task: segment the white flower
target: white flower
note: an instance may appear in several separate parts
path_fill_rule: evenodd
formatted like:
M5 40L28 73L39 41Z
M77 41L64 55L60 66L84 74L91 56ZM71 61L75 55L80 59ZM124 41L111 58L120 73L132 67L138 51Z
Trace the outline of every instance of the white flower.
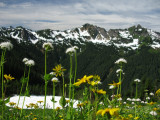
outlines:
M137 100L135 99L134 97L132 100L133 102Z
M98 81L97 84L102 84L102 82Z
M52 75L56 75L56 73L55 72L51 72L48 74Z
M54 77L51 79L51 81L56 83L59 82L58 78Z
M139 98L137 98L136 101L139 102L142 100Z
M123 58L118 59L115 63L116 64L123 63L127 63L127 61Z
M29 60L24 63L28 66L34 66L35 64L35 62L33 60Z
M131 98L127 98L127 101L131 101L132 99Z
M150 114L154 116L158 115L157 114L157 112L153 111L151 111Z
M141 101L142 104L146 102L142 101Z
M150 100L150 97L146 97L146 100Z
M11 50L13 47L13 45L9 42L3 42L0 44L0 48L3 49Z
M66 50L66 54L72 54L76 52L75 48L73 47L71 47Z
M47 42L45 43L44 43L42 47L46 50L49 51L47 50L52 50L53 48L53 47L52 43L48 42Z
M149 102L146 102L148 101L144 102L146 104Z
M110 85L109 88L110 89L114 89L116 87L114 85Z
M25 58L22 60L24 63L28 61L28 58Z
M123 102L123 104L126 104L126 102Z
M141 82L141 80L137 79L135 79L134 82Z
M123 72L123 70L122 69L118 69L116 72L116 73Z
M150 96L154 96L154 92L153 94L151 91Z
M76 50L79 49L77 46L72 47Z
M122 98L119 98L116 100L121 101L122 101Z
M133 101L131 104L135 104Z

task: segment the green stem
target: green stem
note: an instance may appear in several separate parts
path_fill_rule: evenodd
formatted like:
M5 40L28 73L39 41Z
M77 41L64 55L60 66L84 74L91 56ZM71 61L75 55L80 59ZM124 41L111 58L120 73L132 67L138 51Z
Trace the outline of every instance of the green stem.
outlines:
M64 75L62 73L63 85L63 97L65 97L64 92L65 87L64 80Z
M45 113L46 101L47 88L47 81L45 79L45 92L44 105L43 116L43 120L45 119ZM46 77L47 69L47 60L46 62L47 54L47 49L45 52L45 75Z
M53 119L55 119L55 101L54 103L55 99L55 83L53 81Z
M26 91L28 95L28 85L29 81L30 71L31 66L29 66L28 75L26 88L25 93L26 95ZM25 96L26 96L25 94L23 101L21 112L20 117L22 116L23 110L25 100Z
M74 80L74 84L76 80L77 67L77 56L75 51L75 67ZM74 91L74 85L73 87L73 91L72 96L73 94L72 99L73 101L74 99L74 94L75 96Z
M19 104L20 98L24 84L24 80L23 79L22 84L19 96L17 107ZM23 77L25 80L25 74L26 66L25 64L24 73L24 77Z
M138 91L138 87L137 86L138 86L136 81L136 96L135 97L137 100Z
M122 81L121 75L122 77L122 62L120 68L120 73L119 82L121 82L120 87L120 95L121 93L121 87L122 83L121 79Z
M2 50L1 63L1 69L0 73L3 73L1 75L2 79L1 77L2 81L2 102L3 100L2 109L2 119L4 119L4 82L3 78L4 78L3 74L4 68L4 64L3 66L4 62L5 54L6 50L4 50L3 52Z
M71 88L72 82L71 84L72 80L72 55L70 55L70 78L69 91L69 97L70 103L69 112L71 113L71 117L72 115L73 103L72 102L74 101L71 101L71 91L72 93Z

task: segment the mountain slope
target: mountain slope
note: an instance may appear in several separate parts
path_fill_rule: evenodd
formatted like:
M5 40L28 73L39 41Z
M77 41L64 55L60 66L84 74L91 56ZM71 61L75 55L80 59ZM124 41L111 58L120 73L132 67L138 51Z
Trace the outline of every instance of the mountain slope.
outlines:
M81 78L85 75L98 74L101 78L102 83L101 87L108 91L108 84L113 82L113 79L117 83L118 79L115 71L119 68L114 63L116 60L122 57L126 59L129 62L123 67L125 74L123 78L123 89L124 95L133 95L135 88L133 81L134 79L138 78L142 80L142 87L140 87L142 97L144 89L149 89L153 91L160 87L160 46L160 33L149 30L139 25L131 27L127 29L111 29L107 31L103 28L88 24L83 25L83 26L69 30L62 31L46 29L46 30L33 31L22 27L11 28L0 28L0 41L11 41L14 46L14 49L6 53L5 73L13 75L17 81L10 85L11 90L7 90L7 94L17 93L18 95L21 86L20 79L23 75L24 65L21 60L25 57L32 59L36 62L36 66L31 69L30 86L30 94L44 94L44 82L43 78L44 72L44 51L42 48L42 44L47 41L53 42L54 50L48 53L47 62L47 73L51 72L53 67L58 64L62 64L67 70L65 73L65 83L68 84L69 82L69 56L65 54L66 49L71 46L75 45L79 47L77 54L78 61L77 78ZM49 81L48 88L48 94L52 94L52 85ZM55 94L60 94L62 84L60 82L58 85L58 92ZM74 64L74 58L73 61Z

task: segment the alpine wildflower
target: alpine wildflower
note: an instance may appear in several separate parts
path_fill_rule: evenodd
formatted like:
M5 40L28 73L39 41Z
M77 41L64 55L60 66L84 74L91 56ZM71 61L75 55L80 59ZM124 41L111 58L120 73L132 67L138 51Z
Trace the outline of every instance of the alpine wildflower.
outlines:
M35 64L34 60L29 60L25 62L26 65L31 67L32 66L36 65Z
M56 68L53 68L53 70L56 74L56 78L57 76L61 76L65 73L62 73L67 70L62 68L64 67L61 66L61 64L58 65L54 67Z
M44 43L42 47L47 51L54 49L53 48L53 47L52 43L48 42L47 42L45 43Z
M138 83L142 81L141 80L137 79L136 79L133 81Z
M59 82L58 78L56 77L54 77L50 80L55 83Z
M0 44L0 48L4 50L10 50L14 47L13 46L10 42L3 42Z
M123 58L118 59L115 63L115 64L126 63L128 62Z

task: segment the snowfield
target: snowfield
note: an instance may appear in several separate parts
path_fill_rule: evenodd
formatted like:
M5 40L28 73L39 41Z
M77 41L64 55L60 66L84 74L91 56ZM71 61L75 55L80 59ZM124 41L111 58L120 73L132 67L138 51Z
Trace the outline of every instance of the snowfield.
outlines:
M30 109L32 108L27 108L26 104L27 105L31 104L29 103L33 103L36 104L37 103L40 109L41 108L43 109L44 102L40 103L42 104L36 102L39 101L44 101L44 96L40 96L32 95L29 97L25 97L25 100L23 109ZM46 96L46 108L49 109L53 109L53 102L50 100L52 100L52 96ZM16 96L10 97L10 102L13 102L17 104L15 105L17 105L19 97L20 96L14 95ZM55 96L55 101L57 101L55 104L55 108L57 107L61 107L59 103L59 101L61 97L62 96ZM24 96L21 96L20 99L18 107L22 108ZM77 107L78 101L76 100L72 101L74 102L73 107L75 108ZM8 102L6 105L9 106L10 106ZM69 100L69 98L64 98L67 100Z

